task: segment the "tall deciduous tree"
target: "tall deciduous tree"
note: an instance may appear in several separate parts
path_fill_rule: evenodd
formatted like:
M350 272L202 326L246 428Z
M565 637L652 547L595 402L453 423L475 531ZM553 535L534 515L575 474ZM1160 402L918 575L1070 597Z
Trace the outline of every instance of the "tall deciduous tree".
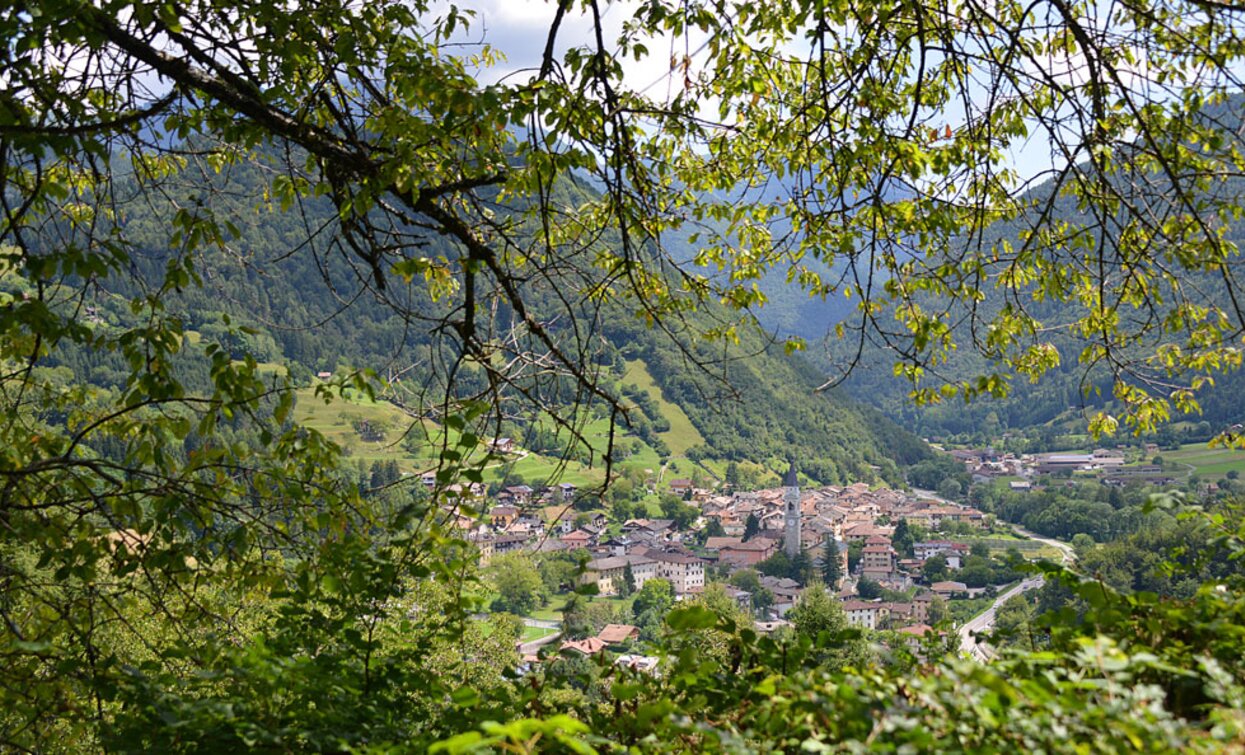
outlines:
M833 669L841 668L846 665L862 665L868 662L870 655L867 644L851 628L841 604L819 583L813 583L802 593L800 602L786 616L793 624L796 632L816 642L814 657L819 665Z
M498 596L494 603L495 610L503 611L522 616L530 613L546 599L544 584L540 572L529 557L523 554L505 554L494 558L490 567L493 584Z
M892 538L892 545L902 558L912 558L914 554L914 538L908 522L906 518L900 518L896 525Z

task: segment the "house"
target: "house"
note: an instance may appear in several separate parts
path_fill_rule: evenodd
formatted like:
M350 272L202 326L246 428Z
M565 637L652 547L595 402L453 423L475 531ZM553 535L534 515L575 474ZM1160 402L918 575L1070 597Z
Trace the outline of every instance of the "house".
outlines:
M588 524L595 528L599 531L603 531L608 525L609 521L607 516L602 512L595 512L589 515Z
M558 492L561 502L565 503L569 503L573 501L577 489L575 485L570 483L561 483L558 487Z
M514 453L515 449L514 439L508 438L495 438L490 442L489 447L492 452L502 454L509 454Z
M559 649L560 652L572 651L587 656L591 656L603 652L606 648L606 643L597 637L590 637L584 640L563 642Z
M504 534L493 539L493 551L495 555L499 555L522 550L527 543L531 540L530 534L521 533L519 534Z
M1067 471L1073 471L1091 468L1094 463L1094 456L1090 454L1045 454L1037 457L1036 462L1036 471L1040 474L1055 474Z
M526 485L518 485L505 488L504 491L516 505L524 505L530 503L532 498L533 489Z
M638 541L646 542L651 546L657 546L670 541L676 532L672 520L662 519L653 520L642 519L638 520L629 520L622 526L622 532L634 538Z
M905 642L911 651L918 652L921 650L926 637L932 633L937 634L935 629L923 623L919 623L903 627L897 630L901 635L904 635Z
M932 527L939 528L944 521L967 524L978 527L984 526L985 522L983 513L971 507L949 506L941 506L927 508L923 513Z
M608 624L598 633L597 637L607 645L617 645L622 644L628 641L638 639L640 634L639 628L633 625L621 624Z
M968 588L964 583L952 581L944 581L931 584L931 590L936 594L948 598L958 594L968 594Z
M875 525L870 522L866 523L862 522L845 529L844 532L844 538L849 542L865 542L871 537L877 536L884 537L888 540L893 536L894 531L893 527Z
M682 495L689 493L693 490L693 482L689 479L680 478L671 480L669 487L672 492Z
M539 530L545 529L546 524L544 518L537 512L531 510L526 512L519 512L515 522L517 524L522 525L530 529Z
M679 593L679 587L668 571L662 571L657 560L637 553L621 556L608 556L589 561L580 580L580 584L596 584L599 595L615 595L621 590L629 566L635 590L641 589L647 580L658 577L668 578ZM703 585L703 565L699 576L700 584Z
M615 665L633 670L641 673L650 674L655 674L660 659L654 656L649 656L634 654L624 654L615 659Z
M610 556L590 561L586 564L584 573L580 577L581 584L595 584L599 595L613 595L617 594L625 578L625 572L628 562L624 557Z
M771 538L754 538L748 542L744 542L738 538L710 538L710 540L726 540L731 542L719 545L716 549L721 563L740 568L752 566L767 559L777 551L778 541ZM710 547L707 541L706 548Z
M917 543L913 546L914 556L919 560L924 561L937 555L942 555L946 561L948 568L955 570L961 568L963 560L969 555L970 547L966 544L942 540Z
M620 537L610 538L599 542L598 546L613 556L625 556L632 544L631 540L625 536Z
M783 531L785 527L785 514L781 511L776 510L765 514L759 518L761 529L769 531Z
M912 604L913 608L913 617L920 622L927 622L929 619L930 606L936 597L934 593L926 591L918 594L914 596Z
M494 542L492 537L475 535L470 538L472 542L476 545L479 555L479 566L482 567L488 566L491 561L494 551Z
M634 580L634 585L637 590L641 588L647 580L658 577L657 562L647 556L636 553L621 556L629 565L632 571L632 576Z
M857 600L848 600L843 603L843 608L849 623L853 626L871 629L876 629L879 624L879 604Z
M723 589L726 594L742 609L746 611L750 611L752 606L752 594L745 590L740 589L730 585L725 585Z
M572 550L564 543L556 539L545 537L541 537L531 549L532 553L551 553Z
M484 499L487 494L487 486L482 483L471 483L465 486L460 483L455 483L447 486L446 491L448 497L463 500L473 500L478 501Z
M683 595L695 588L703 588L705 583L704 572L704 562L699 558L690 554L672 551L649 550L646 556L656 562L656 576L668 580L671 584L676 595Z
M867 545L862 551L862 566L865 571L875 571L885 573L893 572L896 553L889 545Z
M582 529L577 529L565 535L561 536L560 540L570 548L587 548L593 541L593 537L587 532Z
M859 574L860 578L870 580L890 589L902 589L895 587L892 583L895 572L889 569L869 568L861 568Z
M516 507L510 506L496 506L489 512L490 523L493 527L503 530L510 526L518 518L519 513Z
M591 523L584 523L579 529L588 534L591 538L592 543L596 544L600 542L601 538L605 536L605 528L597 526Z
M711 552L718 552L723 548L742 543L742 539L738 537L724 536L712 536L705 539L704 546L705 550Z
M784 616L798 604L802 591L801 586L794 580L787 578L780 578L768 576L762 576L759 581L762 586L771 592L774 598L770 608L770 613L780 618Z
M881 604L882 608L886 613L887 617L886 625L893 626L898 623L911 623L914 619L916 611L915 605L910 602L892 602Z

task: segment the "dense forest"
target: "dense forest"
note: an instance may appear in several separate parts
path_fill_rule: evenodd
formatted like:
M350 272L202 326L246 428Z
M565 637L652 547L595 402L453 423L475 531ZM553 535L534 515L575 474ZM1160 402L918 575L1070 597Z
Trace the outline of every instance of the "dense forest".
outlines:
M452 296L439 302L418 288L377 290L359 268L341 255L292 254L306 242L309 228L331 228L336 221L329 202L310 200L295 214L265 203L262 164L235 166L222 176L208 177L189 170L174 174L183 196L166 204L136 203L118 206L121 224L137 244L135 277L101 282L72 307L85 307L100 328L129 328L137 320L127 304L143 290L157 287L176 251L159 245L178 200L232 220L226 249L204 252L192 260L204 283L166 295L163 309L200 343L217 343L230 359L282 364L297 385L309 385L313 374L367 369L381 380L395 375L397 396L416 405L448 392L463 398L487 390L483 373L466 365L454 372L451 388L441 367L453 359L435 331L459 302ZM747 321L738 325L737 342L719 347L697 346L690 352L620 307L606 304L600 312L580 311L583 320L597 323L590 350L581 354L598 371L601 388L638 409L617 419L623 428L661 450L654 428L668 429L669 424L644 393L625 382L625 361L641 359L666 400L683 409L705 441L688 452L692 458L763 462L799 454L809 477L829 484L876 479L902 483L900 468L929 456L923 443L878 413L845 400L837 392L815 393L820 374L798 354L787 355ZM127 372L120 354L66 346L47 360L48 367L65 367L78 379L113 391L122 388ZM575 458L581 449L542 414L526 415L518 406L501 411L507 418L495 434L521 438L532 449ZM708 330L729 316L711 307L681 317L678 327L691 331ZM204 387L208 364L188 350L179 357L187 386ZM530 285L529 294L537 313L563 283L555 279ZM553 406L572 406L575 391L554 386L547 396ZM514 314L503 302L489 313L500 333ZM561 194L563 202L588 202L593 196L588 189L571 187ZM598 417L608 411L604 404L589 402L581 411ZM452 249L428 246L426 254L452 254ZM520 384L516 393L534 388Z

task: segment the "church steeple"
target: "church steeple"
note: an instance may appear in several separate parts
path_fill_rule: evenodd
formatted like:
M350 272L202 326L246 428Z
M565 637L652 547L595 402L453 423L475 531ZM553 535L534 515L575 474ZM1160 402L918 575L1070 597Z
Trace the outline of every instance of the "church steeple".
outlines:
M792 459L789 463L789 468L784 479L783 486L787 488L799 487L798 477L795 464Z
M784 480L784 549L788 556L794 559L801 552L801 519L799 481L794 461L791 461L788 471Z

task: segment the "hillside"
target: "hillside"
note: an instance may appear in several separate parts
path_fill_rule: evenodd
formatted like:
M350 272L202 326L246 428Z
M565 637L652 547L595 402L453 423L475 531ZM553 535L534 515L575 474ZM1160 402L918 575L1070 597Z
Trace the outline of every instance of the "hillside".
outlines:
M309 202L297 212L284 212L266 196L256 166L234 166L227 175L209 179L186 173L182 188L205 212L229 217L233 235L217 249L199 252L192 264L205 285L179 291L164 304L195 343L218 342L236 359L249 354L274 371L283 366L300 390L298 417L349 449L358 462L396 461L404 471L415 472L432 466L439 430L436 407L446 394L448 373L458 348L445 323L461 312L461 294L450 281L438 299L423 279L410 286L394 275L382 287L338 248L330 230L338 221L325 202ZM603 389L633 408L621 421L614 459L624 469L639 469L648 477L701 475L719 478L727 461L750 462L777 471L788 456L799 455L806 475L827 483L882 479L900 481L898 467L925 458L925 446L897 426L833 393L816 394L819 373L800 357L784 355L747 321L737 326L738 345L698 344L696 334L715 328L728 317L709 303L672 321L679 338L639 321L622 304L579 305L586 332L560 329L558 314L566 280L534 278L529 284L532 301L547 303L552 335L593 372ZM467 360L456 366L452 396L485 395L492 401L512 401L481 434L514 438L527 455L511 464L493 465L489 478L542 482L558 473L578 485L603 483L609 420L605 405L581 395L565 378L527 377L499 390L486 384L485 373ZM127 303L180 256L158 245L172 207L127 205L120 211L128 233L147 241L135 278L101 285L91 292L91 312L104 326L132 321ZM378 402L322 408L309 390L317 373L341 378L357 368L375 372ZM104 388L120 388L121 365L106 354L86 354L69 349L55 359ZM515 313L495 304L478 312L498 340L497 358L528 359L522 352L505 355ZM574 405L583 443L577 444L549 417ZM385 427L386 440L362 441L354 427L361 418ZM424 247L429 259L456 260L458 252L448 243ZM306 242L308 228L327 229L313 240L317 254L290 254ZM545 402L548 410L534 412L519 396L525 392ZM191 385L198 381L195 356L184 364ZM572 203L583 189L567 190L565 202ZM423 414L425 421L417 427L411 417Z
M1245 406L1238 399L1245 387L1245 374L1238 370L1187 369L1166 375L1158 362L1145 362L1163 344L1191 352L1210 343L1187 313L1222 306L1229 323L1241 318L1234 290L1245 267L1238 250L1245 244L1245 225L1233 209L1245 196L1245 181L1233 174L1211 177L1190 204L1201 208L1229 250L1221 265L1211 250L1198 251L1206 257L1166 279L1166 271L1178 268L1165 231L1153 230L1149 239L1134 226L1128 230L1140 238L1121 242L1122 217L1094 218L1069 197L1054 196L1050 181L1030 188L1019 199L1017 216L997 222L966 243L959 255L994 257L981 271L981 301L950 300L924 291L915 296L917 307L940 314L959 346L946 364L930 366L926 389L1001 370L1009 386L1009 395L917 407L908 397L913 385L894 376L895 353L871 337L843 388L850 397L879 409L897 423L925 437L959 436L963 440L991 442L1005 433L1026 437L1025 447L1032 451L1088 444L1087 422L1099 411L1121 414L1123 404L1112 394L1116 384L1151 385L1163 396L1203 374L1213 374L1214 384L1197 392L1198 411L1179 413L1144 438L1174 448L1182 442L1203 442L1245 419ZM1144 337L1120 337L1111 359L1082 357L1088 347L1099 348L1103 337L1088 338L1071 325L1094 317L1086 298L1062 295L1033 281L1016 284L1004 282L1015 271L999 255L1024 248L1034 228L1075 240L1050 252L1066 269L1074 271L1101 261L1107 271L1103 295L1119 309L1110 315L1126 328L1155 328ZM841 299L811 299L796 287L769 284L765 289L772 301L756 313L763 324L781 336L789 333L811 339L810 358L826 375L837 375L856 358L854 337L842 341L833 336L835 323L853 323L859 315ZM1019 347L1043 341L1055 346L1059 361L1034 384L998 360L980 354L994 326L990 320L1006 307L1022 311L1037 322L1040 335L1022 337ZM1245 94L1204 109L1204 118L1232 144L1240 141L1244 132ZM1157 216L1175 211L1164 179L1143 187L1116 186L1121 195L1151 208ZM1122 245L1149 245L1132 264ZM1059 286L1069 286L1077 273L1066 273ZM1106 365L1115 360L1128 366L1114 371ZM1240 333L1227 328L1224 335L1238 341ZM1080 166L1089 181L1096 175L1087 166ZM915 258L916 266L942 262ZM1176 215L1167 221L1173 227L1182 222ZM1154 276L1138 283L1138 274ZM1138 300L1139 290L1152 296Z

